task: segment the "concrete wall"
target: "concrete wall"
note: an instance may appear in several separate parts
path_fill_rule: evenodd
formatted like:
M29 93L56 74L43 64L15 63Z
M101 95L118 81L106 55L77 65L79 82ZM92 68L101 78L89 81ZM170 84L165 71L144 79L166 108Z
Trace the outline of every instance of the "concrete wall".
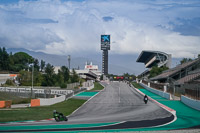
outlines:
M78 82L75 83L67 84L67 89L70 90L68 89L73 89L81 84Z
M10 79L10 74L0 74L0 84L5 84L6 80L9 79Z
M195 109L200 111L200 100L195 100L182 95L181 98L181 102L182 102L188 106Z
M40 98L40 106L51 105L64 101L66 98L66 96L64 95L62 96L58 96L60 97L46 99Z
M140 83L141 87L142 85L143 87L151 92L161 96L162 97L167 99L170 100L172 99L170 94L165 92L154 89L147 86L142 83Z
M94 88L94 84L89 87L87 87L87 90L90 90Z
M90 90L94 88L94 84L93 80L88 80L87 82L83 82L83 88L87 88L87 90Z
M94 85L93 80L88 80L87 82L83 82L82 87L89 87L93 85L93 83Z

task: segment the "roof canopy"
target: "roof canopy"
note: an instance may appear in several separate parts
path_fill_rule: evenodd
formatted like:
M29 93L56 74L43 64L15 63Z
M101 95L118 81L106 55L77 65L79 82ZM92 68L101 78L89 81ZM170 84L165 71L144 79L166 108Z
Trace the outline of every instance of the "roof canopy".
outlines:
M142 51L139 56L136 62L140 62L143 63L148 62L146 61L150 58L148 57L152 57L157 54L162 54L166 56L169 55L163 52L157 51Z

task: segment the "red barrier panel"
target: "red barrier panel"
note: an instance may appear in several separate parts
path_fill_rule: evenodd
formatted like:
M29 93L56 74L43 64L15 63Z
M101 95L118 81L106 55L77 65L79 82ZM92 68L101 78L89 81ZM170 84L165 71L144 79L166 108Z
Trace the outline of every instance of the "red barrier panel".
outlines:
M31 99L31 107L40 106L40 99Z
M11 108L12 101L0 101L0 108Z

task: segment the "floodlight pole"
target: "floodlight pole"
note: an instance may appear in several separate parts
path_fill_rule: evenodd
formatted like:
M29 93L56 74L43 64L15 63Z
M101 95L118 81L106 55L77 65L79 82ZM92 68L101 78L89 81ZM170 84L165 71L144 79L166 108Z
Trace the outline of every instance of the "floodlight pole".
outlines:
M32 99L33 89L33 77L34 69L34 65L32 63L32 82L31 93L31 97Z
M68 55L68 66L70 72L70 65L71 57L72 56Z

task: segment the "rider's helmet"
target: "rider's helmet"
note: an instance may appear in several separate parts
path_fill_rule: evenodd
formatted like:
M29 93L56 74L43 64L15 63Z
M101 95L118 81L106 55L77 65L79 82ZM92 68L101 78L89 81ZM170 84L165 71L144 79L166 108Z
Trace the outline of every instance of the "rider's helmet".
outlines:
M56 113L58 111L54 110L53 109L53 113Z

